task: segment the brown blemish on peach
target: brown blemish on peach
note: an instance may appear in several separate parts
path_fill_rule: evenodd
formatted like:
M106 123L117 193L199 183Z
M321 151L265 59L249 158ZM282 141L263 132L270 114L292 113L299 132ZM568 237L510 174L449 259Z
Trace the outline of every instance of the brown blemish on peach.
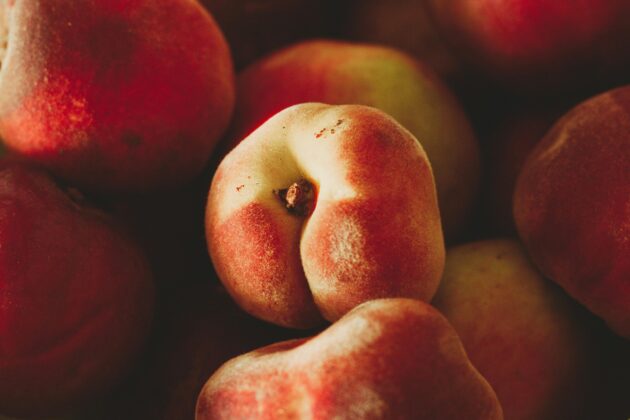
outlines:
M319 132L315 134L315 137L318 138L322 137L325 132L326 132L327 128L324 128L319 131Z
M238 192L240 192L245 186L246 185L242 184L238 186L237 185L236 190Z
M335 134L336 131L335 128L338 127L343 124L344 120L343 119L339 119L334 126L335 127L330 128L330 132L331 134ZM315 138L319 139L320 138L325 134L328 129L327 127L323 128L319 131L320 132L315 133Z
M1 70L7 50L8 46L9 30L8 20L8 15L9 11L7 9L12 6L11 2L8 6L0 6L0 70Z
M302 217L308 215L313 207L314 195L314 190L312 184L307 181L302 179L293 183L292 185L285 189L275 190L272 192L281 199L281 201L285 206L289 213Z
M334 129L342 125L344 121L343 119L339 119L334 127L330 129L331 134L335 134L336 130Z

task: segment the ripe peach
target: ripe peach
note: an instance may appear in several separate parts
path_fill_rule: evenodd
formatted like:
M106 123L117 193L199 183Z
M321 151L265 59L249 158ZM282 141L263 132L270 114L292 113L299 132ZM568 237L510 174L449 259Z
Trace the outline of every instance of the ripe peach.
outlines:
M335 104L359 104L376 107L392 116L420 141L428 156L433 168L446 238L453 238L464 224L477 193L479 170L478 146L470 125L456 99L429 67L403 53L393 49L372 45L320 40L299 43L264 58L243 71L238 77L238 99L232 131L230 148L270 117L284 108L298 103L314 101Z
M596 78L609 79L628 67L628 47L630 8L627 0L429 0L428 4L431 14L443 33L467 60L503 81L538 91L542 90L557 89L561 86L576 88L592 83Z
M154 290L148 265L141 251L101 212L84 206L76 189L64 193L46 174L16 163L2 162L0 168L0 309L0 413L19 417L51 415L81 406L114 384L129 367L147 334L152 316Z
M518 178L514 198L514 216L518 232L533 260L544 274L556 282L591 311L602 318L620 335L630 338L630 108L630 86L625 86L599 95L580 104L559 120L530 154Z
M245 310L265 320L286 326L307 327L321 323L323 317L332 322L363 301L381 297L412 297L429 301L437 288L444 264L444 246L431 167L419 142L406 130L383 112L361 105L331 106L320 104L300 104L282 111L262 125L227 155L216 171L209 193L206 217L206 239L215 269L228 291Z
M434 306L443 313L457 332L472 363L487 380L496 392L507 418L517 420L578 418L590 396L591 374L595 369L595 357L591 343L593 335L588 333L589 315L576 303L570 300L555 284L543 278L529 260L520 244L512 240L488 240L454 247L448 250L444 275L438 291L433 301Z
M43 165L74 184L95 190L132 191L160 188L181 183L200 173L230 119L234 98L234 78L230 54L222 34L209 14L196 2L188 0L165 0L158 2L143 0L97 0L88 2L67 0L34 0L30 1L3 1L0 5L0 34L9 41L0 60L0 133L9 149Z
M468 360L460 341L449 323L431 306L413 299L383 299L363 303L319 335L312 338L287 341L268 346L236 358L223 365L206 383L197 402L197 419L257 418L262 419L312 418L411 419L503 419L501 408L492 389Z

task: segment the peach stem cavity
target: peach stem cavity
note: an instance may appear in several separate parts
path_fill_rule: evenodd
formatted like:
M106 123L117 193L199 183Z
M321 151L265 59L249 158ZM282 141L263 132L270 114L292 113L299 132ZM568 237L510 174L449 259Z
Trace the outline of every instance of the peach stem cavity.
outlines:
M289 213L297 216L304 217L310 214L314 206L314 198L315 200L314 188L312 184L306 180L302 179L295 182L285 189L273 190L274 194L279 198Z

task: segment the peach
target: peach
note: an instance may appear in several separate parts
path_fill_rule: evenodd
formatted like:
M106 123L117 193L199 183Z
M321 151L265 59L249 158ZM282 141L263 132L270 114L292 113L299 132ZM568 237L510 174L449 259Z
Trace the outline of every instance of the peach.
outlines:
M438 291L433 301L434 306L443 313L457 332L472 363L487 380L496 392L506 417L513 420L578 418L590 396L590 375L595 369L595 359L591 343L593 335L588 333L589 317L577 303L570 300L561 289L541 275L528 259L520 244L512 240L488 240L458 246L448 250L444 275Z
M236 358L223 365L206 383L198 398L196 416L197 420L243 418L275 419L304 418L323 419L332 418L389 419L503 419L501 408L492 389L469 361L455 332L442 315L430 306L417 300L399 298L376 300L362 304L319 335L312 338L287 341L268 346Z
M497 78L520 88L524 87L538 91L558 90L560 86L579 88L598 79L610 83L610 78L620 76L628 67L628 53L627 40L630 35L627 23L630 16L629 2L623 0L428 0L428 4L431 14L442 32L459 51L461 56L471 63Z
M284 108L298 103L314 101L335 104L359 104L376 107L392 116L420 141L428 156L433 168L446 238L454 238L463 226L476 196L479 173L478 146L470 125L457 100L428 66L397 50L373 45L319 40L299 43L261 59L238 75L238 96L234 122L232 127L230 148L270 117Z
M229 51L222 34L209 14L196 2L188 0L165 0L158 3L145 0L97 0L93 1L51 0L17 1L3 0L0 4L0 33L8 43L0 59L0 133L10 150L42 165L74 184L93 190L114 191L134 191L163 188L180 184L200 173L229 121L234 103L234 75Z
M0 166L0 302L0 413L20 417L53 415L75 409L101 394L119 380L130 366L148 333L153 312L154 290L148 264L140 249L103 213L83 204L80 193L73 189L63 191L44 173L17 163L3 162Z
M630 85L600 94L578 105L558 121L528 157L518 178L514 198L514 216L518 232L534 262L545 275L556 282L592 312L604 319L621 336L630 337L630 94Z
M322 317L332 322L363 301L381 297L412 297L429 301L437 288L444 264L444 246L431 167L419 142L392 118L377 109L359 105L333 106L312 103L293 106L279 113L260 127L228 154L218 167L209 192L206 216L206 235L209 252L219 277L229 292L246 311L268 321L291 327L310 327L322 322Z

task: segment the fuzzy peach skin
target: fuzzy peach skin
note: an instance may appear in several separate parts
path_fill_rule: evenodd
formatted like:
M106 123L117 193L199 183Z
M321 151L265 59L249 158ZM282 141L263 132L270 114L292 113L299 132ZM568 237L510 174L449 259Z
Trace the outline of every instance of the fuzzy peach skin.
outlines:
M457 332L472 363L488 381L497 394L506 418L514 420L530 420L578 419L592 391L589 369L594 370L595 360L587 313L557 286L543 277L531 263L521 245L513 240L487 240L450 248L447 252L445 272L439 289L432 303L449 321Z
M558 121L528 157L518 178L514 198L514 216L518 232L533 260L544 274L556 282L592 312L604 319L614 331L630 339L630 86L625 86L596 96L578 105Z
M477 192L479 173L479 154L476 139L467 118L455 97L428 66L397 50L374 45L322 40L316 40L295 44L259 60L237 76L238 94L235 117L229 137L232 142L230 148L270 117L284 108L295 104L314 101L335 104L359 104L376 107L392 116L419 140L426 152L433 168L445 235L448 239L455 237L465 223Z
M140 249L101 212L83 205L77 190L63 191L44 173L16 163L2 162L0 168L0 310L0 413L15 417L51 416L76 409L107 390L127 371L144 341L149 329L153 312L154 290L148 264Z
M538 90L557 89L559 85L567 85L577 89L597 78L608 79L623 69L627 70L629 49L627 40L630 35L630 3L624 0L427 0L429 12L444 35L468 61L500 79Z
M399 298L370 301L359 306L319 335L312 338L281 342L238 357L224 364L206 383L198 398L196 420L241 418L272 419L310 418L315 419L477 419L490 420L503 418L501 408L492 389L469 361L455 332L442 315L429 305L416 300Z
M311 103L293 106L279 113L260 127L228 154L217 169L210 189L206 213L206 236L209 252L219 277L229 292L246 311L268 321L291 327L310 327L322 322L322 317L332 322L363 301L381 297L412 297L428 301L435 293L443 268L445 252L431 167L421 146L409 132L384 113L373 108L358 105L338 106ZM313 186L315 193L310 202L310 210L301 216L290 213L276 192L304 179Z
M229 121L234 103L234 75L228 46L214 20L195 0L163 0L158 2L146 0L42 0L20 1L2 0L0 4L0 36L9 39L0 61L0 134L13 152L41 164L72 183L89 189L113 191L137 191L177 185L200 173Z

